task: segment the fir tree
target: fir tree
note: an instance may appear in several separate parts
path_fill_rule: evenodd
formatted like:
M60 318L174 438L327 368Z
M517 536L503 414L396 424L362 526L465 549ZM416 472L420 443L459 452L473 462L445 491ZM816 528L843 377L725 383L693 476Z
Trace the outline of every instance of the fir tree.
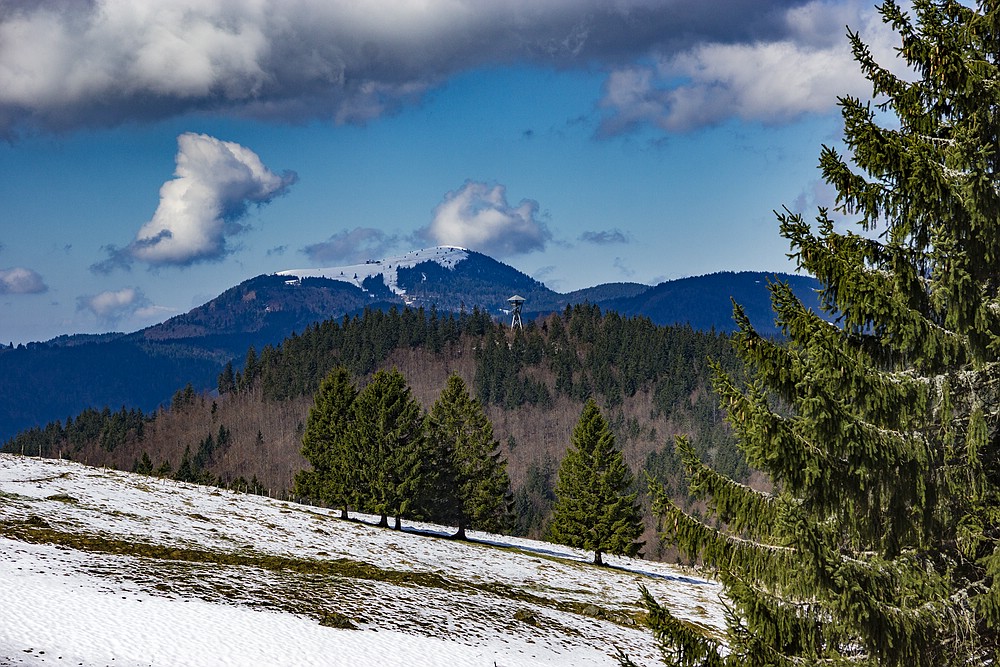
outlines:
M602 554L635 556L643 545L638 540L643 530L641 515L636 503L637 493L629 491L633 484L633 476L625 464L621 451L617 449L614 436L596 403L591 398L584 406L580 419L573 432L572 443L560 466L555 490L556 500L549 532L550 538L560 543L594 552L594 564L603 565Z
M249 391L254 387L260 371L256 351L252 345L248 350L245 358L243 370L236 380L236 389L239 391Z
M308 415L300 453L312 464L312 470L302 470L295 477L296 492L341 507L343 518L347 518L348 506L354 503L357 492L358 447L348 439L353 435L352 425L353 417L352 407L357 394L349 373L344 367L336 367L324 378L314 398L314 404Z
M234 372L232 361L228 361L224 367L222 372L220 372L217 383L218 393L221 395L235 391L236 387L236 378Z
M720 370L715 384L749 463L771 476L773 493L755 492L706 468L686 441L677 442L695 494L706 498L723 528L708 526L658 498L671 539L683 550L715 568L733 605L725 649L676 619L647 596L651 622L670 665L744 665L852 664L918 667L995 664L1000 650L1000 369L1000 117L996 83L1000 78L1000 6L990 1L977 10L952 1L914 0L915 20L889 0L879 10L901 37L900 55L917 76L902 80L877 63L858 35L849 34L855 56L881 104L878 110L850 96L840 99L850 160L825 147L819 160L826 181L837 190L838 211L854 218L865 233L837 232L827 210L820 209L815 228L787 209L778 219L800 267L820 279L823 299L835 325L803 307L783 284L772 284L772 301L787 340L779 343L756 334L738 308L736 346L753 371L750 383L741 387Z
M144 451L140 460L136 460L133 466L133 472L146 475L151 475L153 472L153 465L148 453Z
M190 445L186 445L182 457L181 462L176 473L172 476L175 480L194 483L197 479L197 471L192 461Z
M433 487L438 490L435 500L439 520L456 523L458 527L455 537L465 539L466 527L501 533L509 525L510 481L506 471L506 462L501 456L498 443L494 438L492 425L479 402L471 397L463 380L456 374L452 374L437 402L432 406L427 423L427 437L434 454L433 473L439 477Z
M404 377L397 369L377 371L371 381L359 394L353 405L353 425L350 436L359 448L359 487L364 495L360 502L366 510L381 515L379 526L388 527L388 515L395 516L395 529L400 529L402 516L418 508L417 500L422 497L424 487L428 482L422 460L426 454L423 411L412 396Z

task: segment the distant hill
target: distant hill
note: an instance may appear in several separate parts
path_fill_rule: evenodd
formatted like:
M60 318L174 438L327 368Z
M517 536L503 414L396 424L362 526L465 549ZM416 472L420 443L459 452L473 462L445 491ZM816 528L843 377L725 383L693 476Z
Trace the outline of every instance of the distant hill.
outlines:
M24 429L75 414L88 407L134 407L149 411L168 401L175 390L189 382L199 391L214 388L218 371L230 360L242 361L248 348L274 345L315 322L360 314L364 309L419 308L456 312L478 309L505 320L508 297L516 293L526 298L525 320L585 302L628 315L644 315L659 323L689 323L696 329L732 330L730 295L745 305L753 323L770 334L774 329L765 286L768 274L730 273L673 281L650 287L635 283L608 283L562 295L514 268L481 253L454 247L436 247L356 265L317 269L296 269L250 278L193 310L137 332L95 335L70 335L18 348L0 348L0 442ZM816 284L810 279L784 275L803 296Z
M300 453L303 432L317 387L333 366L344 366L362 387L378 369L397 368L404 374L416 400L425 408L433 406L452 373L458 373L489 415L513 484L517 534L539 536L551 506L556 463L562 459L585 402L592 397L600 404L630 465L642 480L647 473L671 485L683 497L679 462L670 445L675 435L687 434L704 460L734 479L744 482L750 476L726 422L717 417L717 397L710 392L709 358L738 377L742 368L727 337L682 327L656 326L646 318L626 318L593 305L577 305L533 322L517 333L480 310L458 315L415 310L367 311L359 318L323 321L273 347L265 347L237 372L220 374L220 394L210 396L185 387L174 392L169 408L145 415L134 410L88 409L68 420L24 431L0 446L0 451L71 459L123 469L139 469L139 461L148 460L147 470L168 470L182 481L202 480L229 486L259 485L270 490L290 490L295 472L307 465ZM654 525L647 524L649 545L655 543Z
M769 282L779 281L787 283L797 297L807 305L819 306L817 291L820 285L814 278L794 275L759 272L722 272L665 282L634 295L606 300L602 305L606 308L627 316L642 315L661 325L688 324L694 329L730 332L736 330L732 315L734 301L742 306L755 329L765 335L777 335L779 331L774 323L774 316L767 287Z

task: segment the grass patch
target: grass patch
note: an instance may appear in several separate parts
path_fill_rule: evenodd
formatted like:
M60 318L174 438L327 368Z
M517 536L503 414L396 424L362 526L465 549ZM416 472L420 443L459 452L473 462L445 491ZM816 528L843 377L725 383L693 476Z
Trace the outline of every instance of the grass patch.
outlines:
M269 572L381 582L403 586L469 593L485 593L499 598L608 621L622 626L633 627L641 622L641 613L611 610L588 603L552 600L506 584L494 582L468 582L449 579L437 573L393 570L346 558L306 559L251 552L222 552L203 549L167 546L119 539L97 535L71 533L55 529L33 515L27 521L0 521L0 535L30 543L58 545L85 552L145 558L164 563L169 561L192 564L258 568ZM301 610L333 627L344 627L336 617L337 613L324 610L320 613Z
M45 477L22 480L26 483L39 483L48 482L69 477L69 472L64 472L59 474Z
M357 629L353 622L346 616L337 612L323 612L321 617L319 620L320 625L327 627L331 627L341 629Z

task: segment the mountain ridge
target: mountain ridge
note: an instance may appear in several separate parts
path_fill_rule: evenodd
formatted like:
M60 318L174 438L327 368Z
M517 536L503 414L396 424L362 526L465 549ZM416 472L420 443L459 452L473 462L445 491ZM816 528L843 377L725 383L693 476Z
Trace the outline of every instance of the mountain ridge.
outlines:
M259 349L275 344L319 321L355 316L366 309L417 308L458 313L479 308L498 320L507 318L507 298L515 293L525 297L524 322L584 301L629 316L646 316L658 325L688 324L695 328L733 331L729 294L738 293L752 321L764 335L776 335L765 282L767 275L797 281L801 298L807 298L816 281L766 272L716 274L647 286L635 283L606 283L562 295L513 267L478 252L447 245L351 266L326 269L294 269L256 276L226 290L201 306L136 332L92 335L68 335L16 348L0 348L0 442L27 428L44 424L90 408L127 406L150 410L168 402L174 391L190 382L198 391L214 389L218 372L228 361L241 361L250 347Z

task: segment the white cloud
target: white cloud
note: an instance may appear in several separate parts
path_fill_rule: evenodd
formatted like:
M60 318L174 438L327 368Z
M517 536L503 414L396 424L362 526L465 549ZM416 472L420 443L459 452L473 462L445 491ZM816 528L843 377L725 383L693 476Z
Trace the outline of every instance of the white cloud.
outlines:
M410 0L247 0L161 0L153 3L128 0L32 0L0 3L0 138L28 129L64 129L167 117L195 110L289 120L323 118L338 122L364 122L400 107L456 73L483 66L523 62L546 66L589 68L602 63L610 67L648 57L650 53L673 54L696 42L745 43L753 36L774 39L796 26L780 20L784 8L801 5L803 0L714 0L516 0L417 2ZM815 20L807 12L798 22Z
M647 123L673 133L713 125L733 117L766 124L784 123L810 113L822 113L835 109L838 96L848 94L864 98L871 94L871 86L860 73L845 36L848 24L861 33L878 60L901 75L904 71L891 46L897 38L874 10L856 2L838 3L818 0L786 11L784 21L787 29L781 39L746 42L706 42L680 52L661 56L653 64L619 67L609 74L600 106L608 111L600 131L611 136Z
M185 133L178 137L175 178L161 186L159 204L152 218L140 228L134 241L124 249L109 248L110 258L92 267L99 272L106 272L136 260L155 266L170 265L187 265L200 261L220 259L227 254L227 237L244 230L237 222L245 215L249 204L262 205L283 194L296 179L294 172L287 172L280 176L270 171L253 151L236 143L223 141L203 134Z
M116 291L105 291L97 294L78 297L78 310L91 312L101 323L112 324L134 315L139 311L147 312L152 307L149 301L138 288L124 288Z
M433 220L428 227L417 232L419 237L437 244L461 246L498 257L502 257L542 250L551 239L551 234L544 223L538 219L538 203L524 198L515 207L507 203L505 186L497 184L493 185L472 181L467 181L459 190L447 193L443 201L435 208Z
M398 241L398 237L394 235L389 235L379 229L358 227L352 230L344 230L333 235L326 241L306 246L302 251L312 261L316 263L335 263L339 262L348 263L358 262L368 259L378 259L385 255Z
M0 269L0 294L35 294L47 292L48 288L40 274L31 269L22 267L14 267L7 269Z

